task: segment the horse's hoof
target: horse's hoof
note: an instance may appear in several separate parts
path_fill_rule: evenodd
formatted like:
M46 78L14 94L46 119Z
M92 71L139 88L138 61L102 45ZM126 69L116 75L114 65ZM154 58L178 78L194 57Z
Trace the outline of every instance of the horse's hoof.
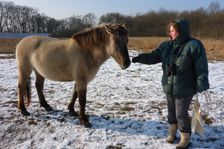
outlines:
M74 116L77 117L78 115L78 113L73 110L69 110L69 114L70 116Z
M53 108L50 107L50 106L46 106L48 107L45 107L45 109L47 112L54 111Z
M25 109L21 109L21 114L24 116L29 116L31 114Z
M90 128L92 126L88 119L85 120L81 119L80 120L80 124L87 128Z
M91 123L87 122L84 122L82 125L87 128L91 128L92 127Z

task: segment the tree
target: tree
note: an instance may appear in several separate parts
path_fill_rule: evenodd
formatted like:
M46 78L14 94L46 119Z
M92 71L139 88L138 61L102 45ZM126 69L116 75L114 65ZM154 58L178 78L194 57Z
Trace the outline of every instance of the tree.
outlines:
M89 13L85 15L82 17L82 21L84 25L85 24L87 27L91 27L95 25L96 23L96 19L97 19L95 15L91 13Z
M118 23L122 24L126 22L124 22L125 18L124 20L125 17L119 13L107 13L106 15L102 15L99 20L99 23Z
M207 9L208 13L211 15L212 15L220 11L221 9L221 7L218 1L212 1Z
M0 2L0 33L1 31L2 33L5 26L5 22L6 24L5 20L6 22L5 17L5 8L3 2Z

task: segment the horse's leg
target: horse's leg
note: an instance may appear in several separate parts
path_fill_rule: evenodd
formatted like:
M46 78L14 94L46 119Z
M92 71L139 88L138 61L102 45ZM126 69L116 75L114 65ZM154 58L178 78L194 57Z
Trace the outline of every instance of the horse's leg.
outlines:
M24 97L26 93L26 88L28 77L26 77L22 74L19 73L18 82L18 99L19 97L18 102L18 109L22 110L21 111L21 114L25 116L31 115L30 114L27 110L24 103Z
M72 93L72 97L70 102L68 106L69 114L72 116L77 116L79 115L75 112L74 107L75 102L77 98L77 92L76 85L74 85L74 88Z
M78 83L77 86L77 90L79 101L80 109L80 113L79 117L81 125L84 125L86 127L91 127L91 124L90 124L88 119L85 113L86 99L87 85L81 86L80 87Z
M30 96L27 91L30 89L28 84L27 85L31 72L32 72L32 68L29 64L28 62L24 63L23 63L18 60L18 99L19 97L18 102L18 107L21 111L21 114L27 116L31 114L27 111L27 110L24 103L24 99L26 98L23 97L27 96L27 98L27 99L31 97L28 97L29 96ZM28 102L30 102L29 100Z
M43 89L45 78L39 74L39 73L35 71L36 75L36 84L35 84L37 91L39 99L40 106L44 107L46 111L51 111L53 110L50 105L46 102L43 92Z

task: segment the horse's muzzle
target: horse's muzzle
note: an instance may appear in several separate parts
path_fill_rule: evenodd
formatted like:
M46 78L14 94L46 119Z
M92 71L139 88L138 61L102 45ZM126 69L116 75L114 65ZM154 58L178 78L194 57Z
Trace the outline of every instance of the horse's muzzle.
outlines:
M130 65L131 63L129 58L128 61L127 59L121 68L123 69L127 69Z

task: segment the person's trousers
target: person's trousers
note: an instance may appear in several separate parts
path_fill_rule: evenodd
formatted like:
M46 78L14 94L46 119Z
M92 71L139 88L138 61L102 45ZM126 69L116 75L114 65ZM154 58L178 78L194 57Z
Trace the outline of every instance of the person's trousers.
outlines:
M186 133L190 133L191 131L191 122L188 114L188 110L193 97L194 96L188 96L182 97L167 95L167 99L168 113L168 123L171 124L178 124L178 129L179 127L180 132Z

